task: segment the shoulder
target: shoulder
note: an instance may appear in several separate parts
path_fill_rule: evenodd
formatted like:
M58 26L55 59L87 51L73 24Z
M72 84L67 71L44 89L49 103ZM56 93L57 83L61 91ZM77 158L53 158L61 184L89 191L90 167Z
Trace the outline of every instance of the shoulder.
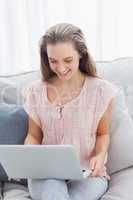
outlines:
M114 90L119 91L117 90L121 87L117 85L119 84L114 83L116 82L110 81L109 80L99 77L97 77L87 76L88 88L88 89L91 88L97 90L97 89L100 90L105 90L109 91L110 90Z
M31 94L36 94L37 92L37 94L41 92L43 88L44 86L45 88L46 82L42 81L41 79L37 79L37 80L30 82L30 84L28 84L22 88L21 93L22 93L22 97L23 95L24 97Z
M89 81L90 80L93 82L95 82L101 85L110 85L114 83L106 79L99 77L95 77L89 76L87 77Z
M97 93L97 97L99 104L100 107L105 111L107 108L108 105L108 109L111 110L112 108L112 104L114 99L117 95L120 92L118 91L122 88L116 83L111 81L109 81L105 79L97 79L97 80L99 83Z
M99 83L99 91L104 94L108 96L108 95L113 97L114 96L117 94L120 88L115 82L106 80L107 79L98 79Z
M110 81L103 78L93 77L88 77L88 91L90 87L93 92L94 99L95 98L96 98L98 105L104 106L105 104L105 106L115 98L115 97L118 93L121 88L116 82Z
M99 90L104 92L104 91L108 92L112 91L117 92L120 88L115 82L107 80L107 79L95 77L91 77L92 82L95 83L95 84Z

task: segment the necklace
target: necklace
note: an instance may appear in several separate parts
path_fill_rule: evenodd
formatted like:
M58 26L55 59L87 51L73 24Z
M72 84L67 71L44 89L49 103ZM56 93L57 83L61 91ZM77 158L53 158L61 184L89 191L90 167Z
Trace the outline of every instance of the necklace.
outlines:
M62 117L62 111L64 107L65 106L57 106L58 118L59 119L63 118Z
M64 106L63 107L64 103L63 105L60 101L56 106L56 108L58 113L57 116L58 114L58 119L61 119L62 117L62 113ZM80 89L79 87L76 91L72 91L71 93L75 93L74 94L74 97L71 97L73 98L69 101L72 101L73 100L75 96L77 96L75 97L79 96L82 89L85 83L84 81L84 83L81 87L80 85ZM75 94L77 94L79 95L75 95ZM80 92L79 93L79 91L80 91ZM66 102L66 104L67 104L67 103Z
M57 111L58 113L58 117L59 119L62 118L62 112L65 104L67 104L67 102L63 104L64 103L59 102L56 106ZM79 94L79 90L80 90L79 88L78 91L74 92L74 91L69 94L74 93L74 96L72 96L71 95L72 99L71 97L70 101L74 99L73 98L75 97L75 94Z
M73 98L68 99L71 101L63 103L61 101L57 102L56 101L55 107L57 111L57 117L58 119L62 118L63 114L62 112L64 107L65 107L65 105L69 103L70 102L71 102L75 99L77 99L77 96L80 96L81 92L82 92L84 87L85 87L86 77L83 84L82 82L82 86L81 84L80 86L75 92L74 90L69 93L69 95L74 93L74 95L75 96L70 96ZM75 95L76 94L78 93L78 95Z

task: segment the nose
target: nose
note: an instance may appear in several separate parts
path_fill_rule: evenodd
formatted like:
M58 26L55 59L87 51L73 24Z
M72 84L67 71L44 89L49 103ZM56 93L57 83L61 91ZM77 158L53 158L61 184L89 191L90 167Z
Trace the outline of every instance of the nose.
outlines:
M67 69L65 67L61 65L61 66L58 67L58 71L63 72Z

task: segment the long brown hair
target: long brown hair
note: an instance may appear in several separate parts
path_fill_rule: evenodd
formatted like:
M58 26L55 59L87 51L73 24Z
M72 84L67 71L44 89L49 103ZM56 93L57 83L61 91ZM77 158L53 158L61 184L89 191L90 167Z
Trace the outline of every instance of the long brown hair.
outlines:
M92 60L91 56L88 51L88 50L83 33L80 28L79 28L72 24L65 23L61 23L53 26L47 30L44 36L42 36L40 44L40 50L41 72L43 81L49 81L49 79L56 75L50 68L47 53L47 44L55 44L59 42L71 42L73 43L75 48L78 52L81 57L79 63L79 70L83 73L89 76L98 77L96 70L96 66L94 61Z

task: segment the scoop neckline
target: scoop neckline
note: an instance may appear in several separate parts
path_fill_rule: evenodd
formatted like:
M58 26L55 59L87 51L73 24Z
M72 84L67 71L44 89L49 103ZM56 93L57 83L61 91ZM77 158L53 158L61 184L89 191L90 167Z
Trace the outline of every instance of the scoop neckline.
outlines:
M45 89L45 98L48 105L54 107L66 107L66 106L71 104L78 100L82 95L82 94L86 88L87 84L87 81L89 76L85 75L85 79L82 87L79 94L75 97L69 101L62 105L56 105L55 103L51 103L48 98L47 93L47 87L48 83L46 81L45 84L46 82Z

